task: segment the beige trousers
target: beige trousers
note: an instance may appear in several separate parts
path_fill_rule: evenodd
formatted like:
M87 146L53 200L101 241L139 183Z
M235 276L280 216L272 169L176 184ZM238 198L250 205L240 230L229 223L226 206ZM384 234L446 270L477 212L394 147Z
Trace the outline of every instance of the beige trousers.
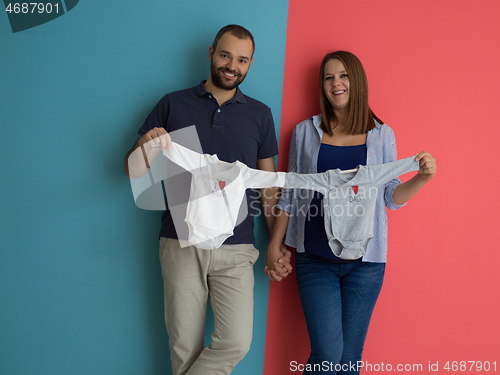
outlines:
M260 252L251 244L231 245L222 245L219 249L211 250L199 249L193 246L181 248L178 241L173 239L160 238L160 258L164 283L165 322L168 334L173 375L228 375L244 357L249 350L252 337L253 319L253 295L254 279L253 266ZM214 331L211 337L212 342L204 348L204 335L208 297L214 313Z

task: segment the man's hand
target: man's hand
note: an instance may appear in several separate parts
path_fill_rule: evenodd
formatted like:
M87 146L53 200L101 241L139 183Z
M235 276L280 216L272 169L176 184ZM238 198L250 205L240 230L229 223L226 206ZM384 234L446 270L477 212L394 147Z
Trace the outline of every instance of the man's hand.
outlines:
M163 127L155 127L149 131L139 138L137 142L137 147L143 146L147 144L148 147L154 148L159 147L161 151L166 149L171 150L172 148L172 144L171 137Z
M163 127L155 127L139 138L134 145L134 146L126 155L124 168L127 175L132 179L140 177L145 174L147 170L161 151L166 149L171 150L172 148L172 142L170 136Z

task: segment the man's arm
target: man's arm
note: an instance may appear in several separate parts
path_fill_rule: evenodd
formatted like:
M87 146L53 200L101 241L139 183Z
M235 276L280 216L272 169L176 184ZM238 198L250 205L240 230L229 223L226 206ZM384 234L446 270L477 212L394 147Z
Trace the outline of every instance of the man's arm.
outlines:
M280 281L285 277L292 272L292 267L290 263L291 256L291 252L289 251L284 243L288 222L288 213L277 208L276 209L276 216L272 233L270 235L270 243L269 241L266 257L266 264L264 271L269 277L271 279L275 281Z
M271 252L268 250L266 266L265 271L272 280L279 281L291 272L292 268L290 264L291 253L287 250L285 246L281 246L279 251ZM279 200L281 189L277 187L273 187L269 188L261 189L261 201L269 234L272 236L276 218L276 206ZM272 172L276 171L274 160L274 157L263 159L259 159L257 162L257 169ZM273 271L267 268L272 266Z
M271 187L269 188L260 189L261 195L261 202L269 234L271 234L273 229L274 219L273 210L277 203L278 203L281 189L278 187ZM272 172L276 172L274 157L269 158L257 160L257 169Z

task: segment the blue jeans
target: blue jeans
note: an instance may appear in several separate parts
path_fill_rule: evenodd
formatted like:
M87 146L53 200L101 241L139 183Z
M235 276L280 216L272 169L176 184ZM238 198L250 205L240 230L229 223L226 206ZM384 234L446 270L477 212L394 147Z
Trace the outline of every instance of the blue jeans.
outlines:
M338 264L327 262L314 258L303 253L297 253L295 267L299 293L304 313L310 340L311 352L304 374L359 374L358 362L361 358L371 316L383 283L385 268L385 263L371 263L359 261L350 263Z

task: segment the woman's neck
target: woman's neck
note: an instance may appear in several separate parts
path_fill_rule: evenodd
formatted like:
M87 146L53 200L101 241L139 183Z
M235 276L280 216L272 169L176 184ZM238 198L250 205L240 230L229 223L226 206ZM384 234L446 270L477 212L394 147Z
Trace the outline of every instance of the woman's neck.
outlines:
M334 110L335 119L330 122L330 126L333 132L339 134L344 134L346 133L348 118L348 114L347 110L340 111L339 110L335 111Z
M348 132L347 127L347 120L348 116L347 111L336 111L335 114L336 117L335 120L331 121L330 124L332 135L327 134L326 131L323 135L322 142L323 143L340 146L348 146L364 144L366 143L366 134L359 134L353 135Z

